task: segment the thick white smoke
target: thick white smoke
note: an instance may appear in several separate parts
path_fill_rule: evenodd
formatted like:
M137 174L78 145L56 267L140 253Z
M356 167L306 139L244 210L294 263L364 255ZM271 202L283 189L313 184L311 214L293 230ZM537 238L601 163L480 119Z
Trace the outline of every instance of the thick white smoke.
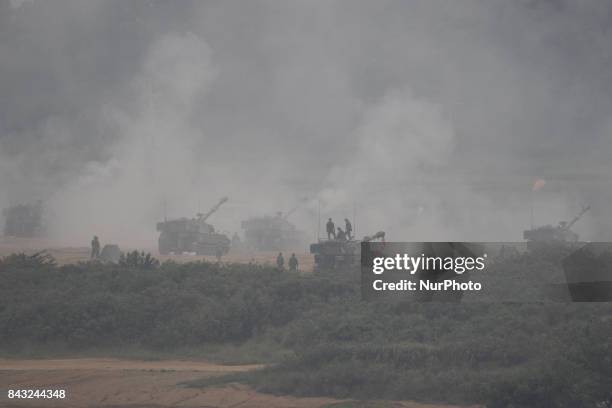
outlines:
M347 163L332 169L326 181L327 186L319 194L324 220L331 216L342 227L344 217L356 217L360 235L369 235L380 230L386 230L388 239L397 241L410 240L418 241L429 240L517 241L522 239L520 230L530 227L528 215L532 207L527 194L507 195L503 201L493 199L489 191L485 193L474 188L475 182L487 180L492 183L503 184L505 179L488 179L486 174L471 175L462 168L457 168L452 156L457 153L457 141L453 123L440 105L416 98L409 90L391 92L365 110L360 125L352 132L357 151ZM534 204L540 216L546 216L546 222L556 222L554 217L566 216L572 210L566 207L567 201L562 194L542 194L534 196ZM525 179L524 192L529 190L529 179Z
M315 238L319 201L323 220L331 216L339 224L354 213L359 236L386 229L389 239L520 239L530 220L531 184L537 176L549 181L533 200L536 225L572 218L582 204L592 204L592 211L575 227L584 237L590 224L601 238L606 231L610 184L610 54L609 5L593 0L581 2L448 2L442 1L330 2L184 3L168 6L162 2L42 1L0 1L0 207L41 199L46 203L52 238L84 246L95 233L104 241L155 246L155 222L167 217L191 216L227 194L231 199L210 221L219 229L233 234L245 218L289 210L304 196L311 200L290 218Z
M437 105L415 99L409 91L394 91L365 111L361 122L353 135L357 150L346 165L333 168L327 180L328 187L321 192L320 196L325 212L337 214L340 219L344 218L341 213L352 218L352 206L358 213L360 230L365 236L384 228L388 233L397 235L416 222L418 209L431 201L430 192L419 192L425 177L446 165L454 144L454 132L451 124ZM434 223L429 227L439 231L439 223Z
M83 243L94 234L100 235L105 241L143 245L148 245L155 240L155 219L161 219L165 211L193 213L195 209L194 179L205 164L196 154L195 145L202 142L203 134L189 125L195 98L203 96L215 75L210 48L202 39L193 34L169 34L153 43L144 61L141 74L134 78L129 97L108 108L105 118L112 122L120 136L109 148L111 159L102 163L93 161L86 164L77 180L55 193L49 205L53 213L57 215L52 224L54 235L63 242Z

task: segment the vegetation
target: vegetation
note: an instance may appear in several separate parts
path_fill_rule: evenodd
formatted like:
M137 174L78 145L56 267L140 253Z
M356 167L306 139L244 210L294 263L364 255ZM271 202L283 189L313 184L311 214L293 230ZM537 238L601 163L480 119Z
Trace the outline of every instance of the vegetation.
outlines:
M214 349L226 360L230 354L251 362L257 359L271 364L264 370L193 382L190 386L206 386L217 382L243 381L265 392L308 396L321 395L367 399L405 399L454 403L485 403L490 407L612 407L612 308L611 304L390 303L361 301L358 280L349 274L301 276L258 265L227 265L201 262L182 264L167 262L160 265L143 254L126 256L120 265L105 265L96 262L57 266L47 258L37 259L16 255L0 261L0 348L4 354L28 351L51 352L68 349L75 353L136 350L158 356L181 353L209 356Z
M119 265L125 267L129 268L150 269L154 269L160 266L160 262L149 253L139 252L135 250L126 254L122 253L119 260Z

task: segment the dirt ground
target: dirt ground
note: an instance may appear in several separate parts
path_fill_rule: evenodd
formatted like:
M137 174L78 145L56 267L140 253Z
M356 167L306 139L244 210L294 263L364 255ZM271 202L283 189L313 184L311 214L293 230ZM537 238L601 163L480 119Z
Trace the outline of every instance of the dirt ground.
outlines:
M56 243L42 239L30 239L10 237L0 237L0 257L15 253L23 252L29 254L44 250L53 256L59 264L68 264L89 260L90 250L88 247L73 247L61 246ZM278 252L231 251L223 257L221 262L230 263L247 263L266 264L275 265ZM173 260L177 262L188 262L200 260L206 260L212 262L216 262L215 256L203 256L186 254L176 255L160 255L155 248L121 248L123 251L136 249L142 251L149 252L161 261L169 260ZM312 271L314 264L314 260L313 255L305 252L296 252L299 264L299 269L301 272L308 273ZM291 254L292 253L288 251L283 253L286 265Z
M0 406L9 408L18 407L96 407L117 408L122 407L145 408L185 407L256 408L299 408L332 406L343 401L326 398L299 398L284 396L273 396L259 393L245 385L233 384L202 389L183 387L181 383L190 380L259 368L255 365L233 366L219 365L201 361L181 361L177 360L155 361L146 361L111 359L16 360L0 359ZM7 389L65 389L67 396L64 400L27 399L8 399ZM449 406L431 405L406 402L388 402L383 406L398 408L450 408Z

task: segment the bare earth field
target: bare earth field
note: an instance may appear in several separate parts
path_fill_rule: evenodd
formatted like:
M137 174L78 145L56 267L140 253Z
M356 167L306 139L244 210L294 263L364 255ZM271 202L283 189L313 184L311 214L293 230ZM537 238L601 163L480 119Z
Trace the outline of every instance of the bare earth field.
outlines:
M111 359L14 360L0 359L0 406L9 408L18 407L132 407L136 408L193 407L219 407L286 408L331 407L343 401L326 398L299 398L261 394L246 386L237 384L201 389L182 387L182 382L210 376L216 376L234 372L256 369L258 365L228 366L214 364L202 361L182 361L178 360L146 361ZM7 389L65 389L67 396L65 400L28 399L8 400ZM388 402L383 406L398 408L452 408L449 406L421 404L409 402ZM359 407L369 406L360 404Z
M56 243L42 239L30 239L11 237L0 237L0 257L8 255L12 253L21 253L32 254L44 250L50 254L57 260L58 264L69 264L89 260L90 250L88 247L73 247L61 246ZM222 262L233 263L250 263L275 265L278 252L261 252L239 251L231 251L222 258ZM215 256L204 256L184 254L178 255L160 255L155 248L125 248L121 247L122 251L130 251L135 249L142 251L149 252L161 261L170 260L178 262L190 262L200 260L206 260L212 262L217 262ZM313 255L305 252L296 252L299 264L299 270L303 272L311 272L314 265L314 260ZM292 252L284 252L285 266Z

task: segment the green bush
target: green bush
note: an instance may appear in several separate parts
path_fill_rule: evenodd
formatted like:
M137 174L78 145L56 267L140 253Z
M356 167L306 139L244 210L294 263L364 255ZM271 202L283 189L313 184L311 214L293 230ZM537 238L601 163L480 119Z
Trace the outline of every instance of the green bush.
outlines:
M241 381L249 382L261 391L286 394L369 399L402 399L451 403L484 403L493 408L540 407L604 407L612 405L612 308L611 304L391 303L361 301L358 280L348 275L323 274L305 277L264 266L198 262L183 264L169 262L159 265L141 252L127 256L121 265L106 265L96 262L59 266L46 257L9 256L0 261L0 350L5 354L27 349L53 352L53 347L86 353L93 350L138 349L168 354L205 346L212 349L223 343L236 349L251 344L260 348L291 350L288 356L263 370L239 375Z

